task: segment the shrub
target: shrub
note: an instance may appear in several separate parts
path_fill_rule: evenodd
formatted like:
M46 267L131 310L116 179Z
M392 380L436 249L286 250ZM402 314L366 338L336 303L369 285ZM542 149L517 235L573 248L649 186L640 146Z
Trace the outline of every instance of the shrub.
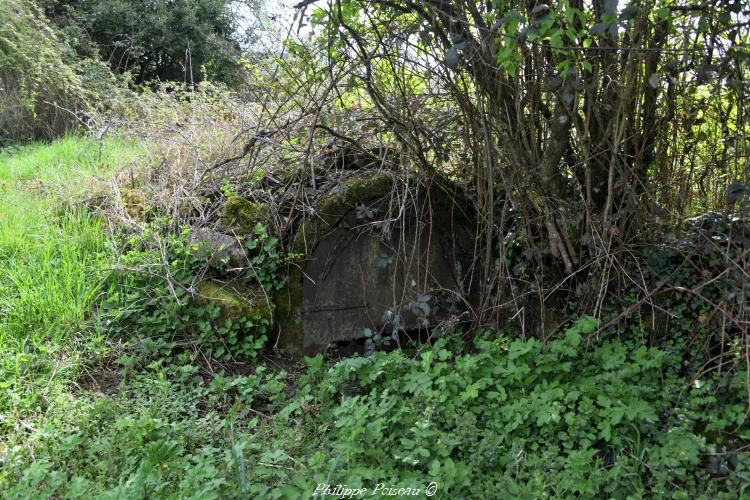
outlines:
M114 86L113 76L106 66L98 60L88 59L76 62L75 54L50 25L35 3L27 0L0 0L0 144L15 141L24 141L37 138L54 138L79 125L81 117L99 101L109 96Z

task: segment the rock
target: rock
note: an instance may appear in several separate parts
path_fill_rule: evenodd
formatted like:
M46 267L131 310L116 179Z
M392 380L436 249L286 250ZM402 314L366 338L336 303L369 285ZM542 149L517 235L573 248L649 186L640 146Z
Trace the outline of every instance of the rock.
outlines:
M226 201L222 209L220 224L222 230L228 232L234 232L241 235L250 234L258 223L267 224L270 220L269 208L265 203L252 202L244 198L237 196L231 196Z
M220 319L223 323L230 318L234 324L246 319L262 318L267 320L269 325L273 324L274 314L273 308L269 303L263 291L258 287L243 289L236 284L232 286L224 284L211 280L200 282L196 287L197 301L202 304L211 303L216 304L221 312Z
M248 263L245 251L241 243L233 236L204 229L196 229L191 233L190 242L193 245L199 245L195 255L205 259L209 266L217 267L222 263L226 264L229 268L246 268Z

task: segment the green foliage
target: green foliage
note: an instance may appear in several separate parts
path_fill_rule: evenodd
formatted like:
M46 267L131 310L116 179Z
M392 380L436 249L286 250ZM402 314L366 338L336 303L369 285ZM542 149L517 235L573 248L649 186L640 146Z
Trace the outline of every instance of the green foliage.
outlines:
M470 497L473 491L491 491L494 484L505 484L511 497L546 496L624 497L631 493L664 495L674 490L686 498L707 486L716 494L743 486L745 465L722 482L710 483L711 472L701 465L702 454L715 452L732 443L737 429L747 427L741 391L744 375L726 379L715 377L684 391L684 381L674 372L680 358L663 351L623 342L605 342L587 350L581 343L581 333L594 330L587 318L566 333L565 338L544 345L535 340L477 339L474 353L460 354L442 340L413 360L400 353L380 353L339 363L330 373L317 396L330 410L324 417L330 426L331 456L340 455L346 465L332 480L355 486L385 480L405 486L437 480L443 493ZM703 411L720 401L729 412L722 417ZM716 426L711 443L700 432L706 424ZM340 404L336 395L343 389ZM353 395L346 387L356 387Z
M107 70L95 61L87 61L76 66L71 48L61 40L34 2L27 0L1 0L0 5L0 145L13 141L56 137L78 125L74 113L85 113L93 104L95 98L104 95L96 93L88 84L98 80L100 88L107 79Z
M61 416L56 428L35 444L35 462L23 448L12 448L5 461L14 466L4 472L15 496L84 494L138 498L148 497L297 498L310 495L320 482L373 489L380 482L392 487L424 488L435 481L440 497L473 497L496 491L499 483L507 497L604 497L653 496L731 498L748 485L750 455L738 443L748 435L743 394L745 376L708 376L689 385L677 374L680 356L632 342L608 341L586 346L583 337L595 327L591 319L583 319L558 340L546 344L487 334L479 336L469 350L446 338L411 357L400 351L344 360L327 369L322 357L308 358L305 372L290 389L287 372L271 373L261 365L248 375L216 374L211 381L197 376L196 353L187 351L171 364L155 363L123 381L117 395L89 402L68 418Z
M70 414L59 414L54 421L55 430L32 441L37 459L32 460L27 450L14 446L10 447L0 468L0 485L23 464L28 465L5 489L6 498L36 498L59 494L66 498L76 498L92 494L102 498L240 498L247 487L237 480L240 468L247 465L241 460L245 439L237 435L237 409L242 404L263 408L262 401L276 398L281 391L283 374L268 373L261 367L250 375L230 377L218 373L210 383L205 383L186 365L163 368L156 367L146 370L123 383L118 395L99 399L85 398L77 408L69 408ZM236 398L237 406L231 407L232 398Z
M519 340L512 334L481 334L469 346L450 336L428 346L347 359L327 367L323 357L308 358L303 373L290 375L264 364L244 364L239 373L207 373L204 355L220 362L233 355L253 359L265 332L259 323L219 324L218 306L200 305L187 291L201 272L218 280L232 272L219 265L208 270L188 232L169 233L170 222L155 218L142 235L131 240L117 265L133 271L109 277L110 291L99 314L101 329L86 318L97 305L106 275L91 271L110 267L105 252L111 252L98 219L80 210L60 211L53 195L80 191L87 175L70 184L73 171L105 174L104 166L128 164L137 152L128 144L68 138L50 145L15 148L0 155L0 376L0 490L9 498L63 497L142 498L296 498L310 495L319 483L422 488L435 481L439 496L471 497L498 490L509 497L573 496L623 498L630 496L733 498L750 483L744 359L727 357L719 371L685 370L684 343L695 330L696 302L675 295L667 309L685 320L670 322L670 340L649 349L642 331L612 331L611 340L588 340L598 321L584 316L554 341ZM722 289L734 290L734 260L742 258L747 234L740 221L714 214L694 221L682 245L652 256L651 267L660 275L674 273L680 285L693 288L692 265L720 275ZM283 285L277 268L284 258L277 241L259 224L245 241L249 268L235 280L271 291ZM118 352L119 385L106 396L90 385L113 342L123 337L136 336L137 346ZM704 286L703 293L715 299L721 289ZM433 302L426 295L415 302L421 309ZM688 262L677 250L693 249Z
M304 47L293 47L305 66L322 61L333 69L317 73L347 75L337 87L341 103L357 104L357 110L386 125L377 139L409 153L402 156L430 175L435 171L451 175L472 193L479 216L489 227L508 217L495 217L494 199L509 200L526 230L523 246L533 257L534 282L550 278L543 286L553 289L562 277L585 272L608 275L600 261L615 243L630 243L647 231L650 212L663 208L673 216L689 216L709 208L726 207L728 187L747 183L747 122L741 103L745 101L748 27L741 18L745 2L721 0L701 9L668 0L633 1L599 0L591 2L506 0L441 2L343 0L318 6L309 19L322 33L315 41L323 56L316 61ZM484 263L495 259L496 234L487 231L479 248L485 248ZM367 135L352 127L334 128L356 142ZM388 128L395 123L411 131L408 139ZM480 290L484 304L496 291ZM505 158L508 169L500 168L499 156ZM364 94L360 102L346 100ZM508 294L502 285L496 294Z
M101 219L74 202L93 174L105 174L108 168L127 164L141 152L131 144L116 140L99 141L74 137L67 137L52 144L33 144L0 152L0 465L2 461L3 435L23 422L33 428L35 421L58 402L66 400L71 377L84 358L96 359L106 350L104 338L90 320L91 312L102 291L102 282L106 276L106 236ZM73 201L61 206L61 199Z
M271 318L266 305L261 297L259 305L245 309L244 305L251 297L221 293L221 289L201 294L200 280L206 279L206 249L200 244L191 241L189 228L183 227L179 234L165 232L171 221L167 219L156 219L140 235L129 237L126 250L119 259L118 268L124 271L112 277L103 307L112 333L126 338L132 336L143 352L151 359L167 357L186 348L200 349L207 357L224 360L236 357L250 359L264 345ZM285 258L278 250L277 240L269 236L264 226L257 224L254 233L244 242L248 251L246 269L241 277L233 277L240 285L259 286L262 295L271 294L283 285L278 271ZM213 269L214 274L222 275L222 269ZM235 302L242 305L237 308L230 305Z
M296 254L283 254L280 250L279 238L269 235L267 227L261 223L257 223L254 229L253 236L245 240L244 247L249 251L248 268L244 278L251 281L256 280L267 292L275 292L283 288L285 283L280 273L282 263L296 258Z
M306 359L304 368L277 357L265 363L257 355L268 333L269 319L255 307L238 319L226 311L247 307L251 289L270 296L284 284L279 269L287 257L262 223L248 226L243 242L247 264L239 271L224 258L207 263L205 244L195 243L191 231L164 217L162 207L148 208L146 230L108 242L101 219L77 203L79 189L108 166L128 166L135 153L130 144L67 138L54 144L10 149L0 154L0 491L9 498L297 498L309 496L319 483L419 488L435 482L440 497L604 497L736 498L750 487L750 429L747 418L746 337L732 318L746 319L749 229L745 218L713 213L693 221L681 240L670 240L670 246L641 250L649 262L632 273L650 283L668 281L654 301L669 320L657 331L646 331L651 322L631 315L592 336L604 322L584 315L550 341L520 340L516 332L482 332L471 341L445 335L433 344L411 345L393 352L374 352L384 338L370 331L369 355L328 364L322 356ZM503 262L516 277L531 280L536 270L520 224L508 236ZM728 197L738 214L747 216L747 186L737 182ZM422 294L409 305L416 315L437 307L437 298ZM344 198L366 221L375 214L349 195L366 185L348 187ZM597 17L582 27L581 38L607 36ZM620 288L626 305L638 304L640 290ZM467 41L451 37L460 70ZM357 23L358 13L352 2L343 2L346 23ZM104 391L101 386L103 367L115 374L116 383ZM603 318L622 313L622 302L605 304ZM226 181L220 190L226 198L246 192ZM373 84L387 91L398 84L385 78ZM548 9L528 6L541 19ZM563 284L588 285L583 276ZM59 193L72 198L62 208Z
M85 179L95 173L105 173L109 165L126 163L137 156L138 150L128 143L114 140L99 143L93 140L68 137L50 145L38 144L13 149L0 154L0 339L6 342L16 341L34 344L52 340L57 342L83 328L84 321L100 290L103 263L101 254L107 244L100 220L84 208L71 203L60 210L60 198L77 196L79 191L87 186Z
M90 57L96 57L96 53L109 62L113 72L131 72L138 83L154 81L177 81L191 84L206 79L222 81L226 83L238 83L241 73L237 62L242 46L252 40L252 33L244 31L239 25L241 18L240 5L251 12L257 10L257 3L252 1L231 2L226 0L130 1L119 0L103 2L84 0L73 1L42 0L46 13L61 26L81 54Z

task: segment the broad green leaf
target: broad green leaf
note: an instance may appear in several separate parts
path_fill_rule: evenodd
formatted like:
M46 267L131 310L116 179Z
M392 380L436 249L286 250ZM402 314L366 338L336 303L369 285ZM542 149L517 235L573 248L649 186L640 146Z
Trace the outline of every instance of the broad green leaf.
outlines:
M605 32L608 28L609 28L610 24L609 22L601 22L596 24L590 28L589 33L590 35L595 36Z

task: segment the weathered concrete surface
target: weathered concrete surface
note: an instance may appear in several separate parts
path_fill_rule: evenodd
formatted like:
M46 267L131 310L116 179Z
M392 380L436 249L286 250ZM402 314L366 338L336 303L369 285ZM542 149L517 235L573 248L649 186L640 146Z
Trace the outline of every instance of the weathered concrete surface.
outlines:
M305 241L307 250L298 271L292 273L290 285L282 297L278 312L282 315L279 345L292 352L312 354L325 350L331 343L363 337L366 327L375 332L390 332L394 326L407 330L432 326L452 313L442 297L470 299L473 287L471 276L474 235L473 225L456 204L458 200L435 188L413 199L393 217L393 210L388 211L391 198L381 191L371 190L378 197L365 203L362 196L348 206L332 199L321 206L329 208L316 221L305 220L296 239L296 248L301 250Z
M289 269L289 282L286 288L280 291L275 297L276 319L279 326L277 346L294 354L302 354L304 338L303 321L303 293L304 271L317 244L336 227L345 215L360 205L390 194L393 184L393 179L390 175L366 173L346 180L323 200L314 216L304 219L292 238L292 251L297 255L297 259Z

